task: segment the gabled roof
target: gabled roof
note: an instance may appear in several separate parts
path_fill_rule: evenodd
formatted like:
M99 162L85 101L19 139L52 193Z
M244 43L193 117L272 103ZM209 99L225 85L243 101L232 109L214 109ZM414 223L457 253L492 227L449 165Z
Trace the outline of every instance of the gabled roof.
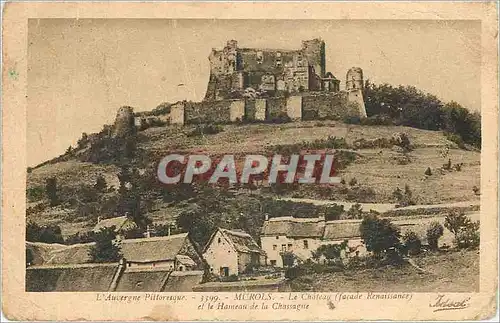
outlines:
M360 229L361 220L337 220L326 222L323 239L327 240L331 240L348 239L357 238L361 236Z
M317 238L321 238L324 232L325 222L320 218L295 218L289 216L285 217L276 217L264 222L263 226L261 231L262 235L271 236L305 237Z
M236 251L244 253L254 253L265 254L265 253L251 236L251 235L241 230L234 230L236 229L231 230L220 228L214 232L205 246L204 251L205 252L212 242L217 232L221 232L222 235L232 244Z
M285 236L295 238L313 238L331 240L346 239L360 237L359 226L362 220L338 220L325 222L323 218L295 218L287 216L289 217L276 217L264 222L261 232L263 236Z
M184 233L169 236L133 239L125 239L121 241L121 251L124 257L127 261L138 262L148 262L168 260L174 260L181 250L188 238L188 233Z
M98 232L102 229L105 228L109 228L113 226L115 226L117 231L130 229L136 227L136 224L130 219L126 216L122 216L120 217L116 217L105 219L102 220L97 223L93 230L94 232Z
M74 291L87 292L108 291L114 276L118 268L118 263L107 263L105 264L86 264L68 265L40 266L28 267L26 270L26 290L32 292L67 292Z
M72 245L52 244L36 242L26 242L26 250L32 254L33 258L32 265L51 265L74 264L81 264L90 262L91 259L89 253L92 247L96 243L74 244Z

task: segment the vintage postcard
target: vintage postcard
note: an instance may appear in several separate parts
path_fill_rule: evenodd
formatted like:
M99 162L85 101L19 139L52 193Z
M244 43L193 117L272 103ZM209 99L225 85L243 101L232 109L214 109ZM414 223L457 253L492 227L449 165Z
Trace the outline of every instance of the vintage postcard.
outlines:
M496 2L465 2L213 3L34 3L6 3L3 8L2 133L2 312L10 320L246 321L417 320L475 320L491 318L497 313L498 193L498 11Z

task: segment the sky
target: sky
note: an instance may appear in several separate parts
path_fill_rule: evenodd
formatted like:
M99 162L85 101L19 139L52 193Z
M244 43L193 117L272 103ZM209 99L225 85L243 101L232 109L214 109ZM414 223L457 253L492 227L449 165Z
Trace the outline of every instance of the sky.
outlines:
M357 66L363 69L364 77L375 83L388 83L394 85L411 85L436 95L445 102L453 100L474 111L480 111L481 26L477 21L375 20L205 20L137 19L30 19L28 26L28 102L27 113L28 167L62 154L69 145L75 145L83 132L90 133L100 131L103 125L112 123L119 107L125 105L134 107L135 112L151 110L161 103L183 100L203 100L209 75L208 56L212 48L222 48L230 38L237 40L240 47L299 49L303 40L321 37L326 43L326 70L332 72L341 82L341 90L345 85L345 74L350 67Z

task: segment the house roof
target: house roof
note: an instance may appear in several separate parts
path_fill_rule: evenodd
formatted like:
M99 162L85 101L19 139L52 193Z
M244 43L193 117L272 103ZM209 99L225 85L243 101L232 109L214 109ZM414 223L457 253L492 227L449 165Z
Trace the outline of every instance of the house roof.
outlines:
M214 232L205 246L204 251L209 247L213 239L217 232L221 232L224 237L233 245L236 251L244 253L254 253L265 254L265 252L261 249L257 243L252 237L251 235L241 230L232 229L232 230L220 228Z
M272 236L277 235L275 236L284 235L290 237L314 237L319 238L323 236L325 222L320 218L295 218L289 216L285 217L278 217L265 221L261 231L262 235Z
M361 220L338 220L325 222L322 218L295 218L287 216L288 217L278 217L265 221L261 231L263 236L284 236L298 238L317 238L329 240L334 240L352 238L360 236L359 227Z
M333 240L346 239L360 237L360 229L359 229L361 221L359 220L338 220L334 221L330 221L325 223L325 227L323 237L323 239L328 240Z
M142 270L125 270L120 278L116 287L115 292L160 292L162 288L168 279L169 276L172 271L166 268L162 268L158 270L150 270L146 269Z
M51 265L74 264L81 264L90 262L89 252L95 243L76 244L72 245L52 244L36 242L26 242L26 250L31 252L33 258L32 265Z
M287 216L288 217L280 217L272 218L264 222L261 232L263 236L277 236L319 238L326 240L334 240L358 238L361 236L360 229L361 220L343 220L325 221L320 218L295 218ZM435 218L427 217L406 218L392 218L390 222L399 227L402 233L410 230L416 233L422 241L426 241L426 231L431 220L436 220Z
M181 250L185 243L188 235L188 233L183 233L169 236L134 239L125 239L121 241L121 251L124 257L127 261L138 262L149 262L167 260L174 260Z
M41 266L29 267L26 270L26 290L32 292L65 292L76 291L87 292L108 291L114 276L118 268L118 263L112 263L108 264L90 264Z
M95 226L93 230L94 232L98 232L102 229L104 228L108 228L114 226L116 227L116 231L131 229L136 227L136 224L126 216L122 216L120 217L116 217L100 220Z
M196 265L195 261L188 256L184 255L177 255L176 258L177 261L181 264L189 266L196 266Z

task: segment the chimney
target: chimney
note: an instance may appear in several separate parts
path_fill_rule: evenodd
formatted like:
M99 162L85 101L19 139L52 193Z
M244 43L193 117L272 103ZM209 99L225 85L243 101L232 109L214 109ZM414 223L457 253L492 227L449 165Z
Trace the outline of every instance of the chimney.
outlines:
M171 234L171 226L172 225L168 224L167 231L167 236L170 236Z
M101 216L98 216L97 219L97 223L100 223L101 221Z
M267 212L265 215L265 221L268 221L269 219L269 215Z

